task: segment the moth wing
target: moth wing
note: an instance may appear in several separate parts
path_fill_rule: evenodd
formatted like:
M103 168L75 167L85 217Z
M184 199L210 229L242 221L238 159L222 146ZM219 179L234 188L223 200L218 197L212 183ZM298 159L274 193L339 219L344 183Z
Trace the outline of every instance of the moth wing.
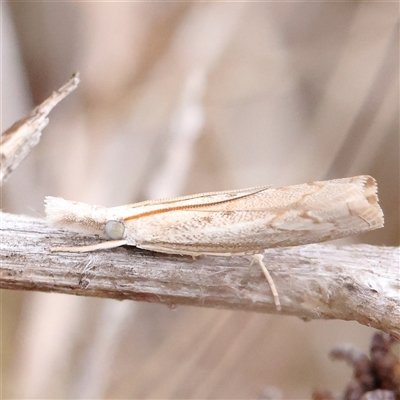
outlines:
M117 214L123 214L125 219L137 218L144 214L174 210L188 210L193 207L200 208L207 206L222 204L243 198L251 196L257 193L272 190L274 190L272 186L262 186L247 189L212 192L198 194L168 199L152 200L132 204L124 206L114 207L110 209Z
M315 182L276 189L259 188L230 192L231 196L217 194L198 203L182 201L177 207L169 207L162 211L143 214L138 220L138 246L157 251L190 254L196 252L206 254L241 253L278 246L288 246L325 241L375 229L383 226L383 215L378 203L375 180L367 175L324 182Z

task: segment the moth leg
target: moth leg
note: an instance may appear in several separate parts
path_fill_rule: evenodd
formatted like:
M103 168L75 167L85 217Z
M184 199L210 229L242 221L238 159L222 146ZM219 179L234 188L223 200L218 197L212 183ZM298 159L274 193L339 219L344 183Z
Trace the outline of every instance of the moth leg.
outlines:
M277 310L281 312L281 306L280 302L279 295L272 277L271 276L268 270L263 262L263 255L261 254L255 254L257 255L252 255L253 260L257 262L261 268L267 280L271 290Z
M105 249L109 249L122 246L127 244L127 240L113 240L109 241L101 242L96 244L84 246L62 247L50 247L50 251L53 252L69 252L74 253L89 252L97 250Z

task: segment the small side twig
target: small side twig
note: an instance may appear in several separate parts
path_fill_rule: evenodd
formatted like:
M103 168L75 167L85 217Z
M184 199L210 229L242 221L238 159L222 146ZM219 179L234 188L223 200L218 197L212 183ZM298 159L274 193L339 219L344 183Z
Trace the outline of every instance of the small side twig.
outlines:
M0 185L4 182L9 175L20 163L38 143L40 139L42 131L47 125L49 121L47 117L50 112L55 106L78 86L79 82L79 74L77 73L72 76L70 80L38 106L27 116L13 124L9 129L2 133L0 140Z
M9 289L47 291L89 296L163 303L170 306L187 305L276 313L273 297L261 270L255 267L250 268L250 257L199 257L194 260L190 257L155 253L128 247L89 253L50 253L49 246L83 245L98 240L49 227L44 220L8 214L1 214L0 247L0 288ZM282 314L297 316L306 320L317 319L333 319L352 320L382 330L400 339L400 277L398 273L400 248L360 245L338 247L326 244L315 244L304 246L270 249L264 252L264 259L278 289L282 305Z

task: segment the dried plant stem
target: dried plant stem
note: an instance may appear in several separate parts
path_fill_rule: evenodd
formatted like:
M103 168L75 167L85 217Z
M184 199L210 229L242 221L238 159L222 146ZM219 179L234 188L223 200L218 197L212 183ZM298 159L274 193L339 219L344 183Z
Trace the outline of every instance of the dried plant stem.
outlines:
M90 253L51 253L48 248L53 245L87 244L95 239L49 228L44 220L7 214L1 214L1 245L0 252L1 270L0 287L7 289L47 291L79 295L162 303L169 306L188 305L276 313L273 297L262 271L255 267L250 268L250 257L200 257L194 260L190 257L159 254L127 247ZM398 272L400 248L359 245L338 247L324 243L304 246L265 250L264 259L278 289L282 305L282 315L294 315L307 320L316 319L332 319L353 320L365 325L374 327L400 338L400 277Z
M47 125L49 121L47 117L50 112L55 106L78 86L79 82L79 78L78 74L74 74L69 81L37 107L27 116L13 124L10 128L1 134L0 139L0 157L1 161L0 168L0 185L4 182L9 175L39 142L42 131Z

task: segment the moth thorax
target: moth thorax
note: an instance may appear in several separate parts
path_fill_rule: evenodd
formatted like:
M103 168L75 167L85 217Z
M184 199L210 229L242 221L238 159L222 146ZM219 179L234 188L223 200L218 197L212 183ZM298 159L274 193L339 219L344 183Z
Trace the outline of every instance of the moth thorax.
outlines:
M123 239L124 237L125 230L125 226L123 222L115 220L108 220L105 226L105 232L110 239L116 240Z

